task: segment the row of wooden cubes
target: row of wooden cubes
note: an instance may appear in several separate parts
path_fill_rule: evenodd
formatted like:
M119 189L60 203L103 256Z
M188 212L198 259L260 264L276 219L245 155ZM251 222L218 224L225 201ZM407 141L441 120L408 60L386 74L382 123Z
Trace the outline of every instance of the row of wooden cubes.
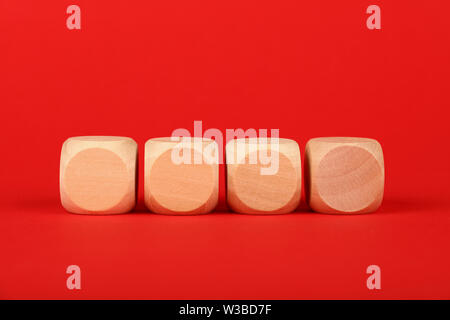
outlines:
M137 154L138 150L137 143L132 138L105 136L70 137L62 146L60 169L60 194L63 207L70 212L82 214L115 214L128 212L134 208L137 200ZM350 214L373 212L381 205L384 189L384 164L382 148L376 140L364 138L330 137L310 139L306 145L304 171L306 201L315 212ZM218 202L219 186L219 146L214 140L199 138L181 139L169 138L153 138L145 143L145 176L144 181L145 203L149 210L156 213L181 215L186 214L203 214L213 211ZM226 146L227 186L227 202L234 212L253 214L279 214L293 212L300 203L302 180L301 156L298 144L291 139L263 140L256 138L230 140Z

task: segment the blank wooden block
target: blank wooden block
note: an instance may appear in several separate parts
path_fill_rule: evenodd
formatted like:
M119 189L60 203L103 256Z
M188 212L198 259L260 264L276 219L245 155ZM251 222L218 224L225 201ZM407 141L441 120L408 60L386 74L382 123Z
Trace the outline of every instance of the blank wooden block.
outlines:
M289 213L296 209L299 203L301 194L301 164L300 151L298 145L294 140L284 139L279 139L278 147L274 146L269 138L265 144L256 138L238 139L229 141L226 146L227 172L227 201L232 210L239 213L258 214L276 214ZM268 168L275 168L268 160L264 160L265 156L278 160L278 168L276 172ZM266 169L265 173L262 169Z
M381 204L384 190L384 164L382 148L376 140L364 138L338 137L310 139L306 146L305 169L305 189L308 203L314 211L324 213L355 213L368 213L377 210Z
M156 138L148 140L145 145L145 203L148 208L155 213L179 215L185 215L204 214L212 211L218 203L219 174L218 167L218 146L216 142L210 139L194 138L184 140L183 145L180 139L176 140L170 137L165 138ZM174 154L184 157L185 161L180 163L172 158ZM209 160L209 156L214 156L213 162Z
M60 170L60 192L62 205L68 212L83 214L115 214L128 212L134 208L136 201L136 178L137 144L133 139L125 137L101 136L82 136L69 138L64 142L61 153Z

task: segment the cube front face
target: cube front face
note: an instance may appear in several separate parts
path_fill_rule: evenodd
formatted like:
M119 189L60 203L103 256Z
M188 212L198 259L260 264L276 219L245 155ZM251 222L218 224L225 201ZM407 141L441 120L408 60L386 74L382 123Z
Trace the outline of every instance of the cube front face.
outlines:
M227 201L232 210L239 213L258 214L280 214L292 212L299 204L301 192L301 168L300 151L298 145L295 141L287 139L279 139L278 146L274 146L270 141L261 143L256 139L235 139L227 143L226 148L227 170Z
M305 170L305 185L307 201L309 205L314 211L324 213L339 213L346 214L368 213L377 210L382 202L384 190L384 164L382 148L376 140L363 138L335 137L319 138L311 139L306 145Z
M136 177L137 145L131 138L123 137L91 136L84 137L72 137L64 142L61 153L60 172L60 194L63 207L69 212L81 214L115 214L128 212L134 208L136 201Z
M189 215L210 213L218 203L219 186L218 153L218 144L212 140L199 138L188 139L183 142L169 138L155 138L147 141L145 147L145 181L144 185L145 203L149 210L156 213L178 215Z

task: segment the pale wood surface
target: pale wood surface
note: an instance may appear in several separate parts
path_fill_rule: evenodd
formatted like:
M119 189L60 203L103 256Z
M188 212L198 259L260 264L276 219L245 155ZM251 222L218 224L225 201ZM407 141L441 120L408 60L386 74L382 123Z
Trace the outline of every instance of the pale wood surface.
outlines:
M210 139L192 138L189 143L183 145L180 151L190 153L190 159L191 163L183 163L177 164L172 161L172 150L177 147L180 141L174 141L171 137L165 138L154 138L147 141L145 145L145 179L144 183L145 195L145 204L152 212L164 214L183 215L205 214L211 211L216 207L218 200L219 177L218 162L208 163L204 157L206 148L213 151L214 155L218 156L218 147L217 143ZM203 163L194 163L195 155Z
M250 139L237 139L229 141L226 146L227 172L227 200L229 205L233 211L241 213L254 214L276 214L289 213L296 209L299 203L301 194L301 166L300 151L298 145L294 140L284 139L279 139L278 151L274 151L269 138L268 143L261 143L254 138ZM258 155L261 150L270 150L274 156L278 156L278 170L275 174L261 175L261 168L266 168L271 165L262 163ZM244 144L243 152L239 151L239 144ZM252 156L256 161L251 163Z
M136 201L136 178L137 144L133 139L125 137L101 136L84 136L68 138L62 146L60 166L60 192L62 205L69 212L81 214L115 214L128 212L134 208Z
M310 139L306 145L305 158L305 189L308 204L314 211L324 213L338 213L345 214L368 213L377 210L383 200L384 184L384 163L381 145L375 139L344 137L325 137Z

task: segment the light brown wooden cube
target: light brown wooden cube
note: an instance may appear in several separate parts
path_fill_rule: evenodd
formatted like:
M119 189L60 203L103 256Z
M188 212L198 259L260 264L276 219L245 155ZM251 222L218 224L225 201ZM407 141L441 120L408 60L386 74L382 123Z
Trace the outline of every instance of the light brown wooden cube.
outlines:
M352 214L373 212L378 209L382 202L384 189L384 165L383 154L381 146L376 140L364 138L338 137L329 137L325 138L317 138L309 140L306 146L305 159L305 189L308 204L314 211L324 213Z
M270 138L265 141L258 138L247 138L245 139L237 139L229 141L226 146L227 172L227 201L232 210L239 213L258 214L276 214L289 213L296 209L299 203L301 194L301 164L300 151L298 145L294 140L284 139L279 139L277 143L273 143Z
M133 139L125 137L103 136L83 136L69 138L64 142L61 153L60 170L60 192L62 205L68 212L83 214L115 214L128 212L134 208L136 201L137 144Z
M216 142L210 139L196 138L188 138L178 139L174 137L154 138L147 141L145 145L145 180L144 184L145 194L145 205L153 212L162 214L185 215L204 214L212 211L216 206L218 202L219 179L218 160L218 146Z

